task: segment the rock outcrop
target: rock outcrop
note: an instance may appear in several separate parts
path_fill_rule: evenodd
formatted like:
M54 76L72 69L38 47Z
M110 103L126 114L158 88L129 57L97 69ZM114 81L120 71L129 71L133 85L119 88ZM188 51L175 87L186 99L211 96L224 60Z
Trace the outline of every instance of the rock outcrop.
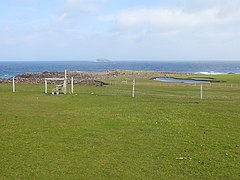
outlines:
M107 70L109 71L99 72L84 72L74 71L67 72L68 82L69 84L70 82L70 78L73 77L74 79L74 84L102 86L107 84L102 81L105 79L107 79L121 76L122 77L127 80L136 79L151 79L155 77L167 77L173 75L184 74L182 73L170 73L166 72L148 71L141 71L121 70ZM17 83L38 84L43 84L45 78L63 78L64 76L64 72L51 72L31 73L27 72L16 76L15 78L15 82ZM10 78L8 79L0 79L0 83L11 83L12 79ZM57 84L60 82L56 81L52 81L48 83Z

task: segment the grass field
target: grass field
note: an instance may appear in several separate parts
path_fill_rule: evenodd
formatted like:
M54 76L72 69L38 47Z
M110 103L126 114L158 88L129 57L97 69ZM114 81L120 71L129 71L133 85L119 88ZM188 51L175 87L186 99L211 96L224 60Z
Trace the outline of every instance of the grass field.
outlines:
M17 85L17 93L11 93L11 84L0 84L0 156L0 179L240 179L240 87L208 86L204 87L204 100L199 100L199 86L175 86L148 80L138 80L136 86L136 98L131 98L131 83L124 85L113 80L114 84L105 87L75 86L76 94L58 95L45 95L43 85L29 85L23 84ZM235 84L240 83L240 76L224 75L216 78Z

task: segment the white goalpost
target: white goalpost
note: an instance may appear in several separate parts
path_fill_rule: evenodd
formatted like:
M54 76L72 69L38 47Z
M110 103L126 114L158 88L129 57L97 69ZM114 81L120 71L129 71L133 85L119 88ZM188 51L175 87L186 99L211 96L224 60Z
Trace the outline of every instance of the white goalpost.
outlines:
M65 73L64 78L45 78L44 84L45 88L44 91L46 95L48 92L48 81L63 81L63 84L59 85L55 88L52 90L52 94L58 94L60 93L67 94L67 72L65 69ZM15 77L12 77L12 92L15 93L16 91L16 84ZM74 91L74 80L72 76L71 78L71 92L73 95Z
M54 93L58 94L62 92L63 94L67 94L67 70L65 70L65 73L64 78L45 78L45 94L49 93L48 92L48 81L63 81L63 84L62 85L58 85L57 87L52 90L52 94L56 94ZM71 86L71 91L73 94L73 77L72 80Z
M65 81L65 79L66 78L45 78L45 92L47 95L48 91L48 81ZM67 94L65 93L67 92L65 88L67 87L63 84L65 84L65 82L62 84L63 89L62 87L63 94Z

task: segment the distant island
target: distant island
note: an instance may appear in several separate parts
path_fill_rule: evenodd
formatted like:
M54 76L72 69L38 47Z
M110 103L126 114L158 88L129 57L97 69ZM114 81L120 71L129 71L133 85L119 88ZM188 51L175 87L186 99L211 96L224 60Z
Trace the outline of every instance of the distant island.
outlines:
M95 62L110 62L110 60L106 58L99 58L95 60L97 61Z

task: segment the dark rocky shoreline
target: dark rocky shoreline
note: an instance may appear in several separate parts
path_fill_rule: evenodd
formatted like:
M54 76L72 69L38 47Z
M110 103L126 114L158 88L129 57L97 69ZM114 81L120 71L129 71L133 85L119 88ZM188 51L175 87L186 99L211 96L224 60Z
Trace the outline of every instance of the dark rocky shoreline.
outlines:
M67 72L68 82L69 84L70 82L70 78L73 77L74 79L74 84L102 86L107 84L103 82L104 79L108 79L116 77L122 77L127 80L136 79L152 79L156 77L169 77L175 75L182 75L187 73L175 73L167 72L147 71L143 71L121 70L107 70L109 71L99 72L73 72L71 71ZM63 78L64 76L64 72L47 72L35 73L30 72L32 73L25 73L18 75L14 78L16 83L37 84L43 84L45 80L45 78ZM0 83L12 83L12 78L4 79L5 78L0 78ZM55 81L48 82L52 84L56 84L59 82Z

